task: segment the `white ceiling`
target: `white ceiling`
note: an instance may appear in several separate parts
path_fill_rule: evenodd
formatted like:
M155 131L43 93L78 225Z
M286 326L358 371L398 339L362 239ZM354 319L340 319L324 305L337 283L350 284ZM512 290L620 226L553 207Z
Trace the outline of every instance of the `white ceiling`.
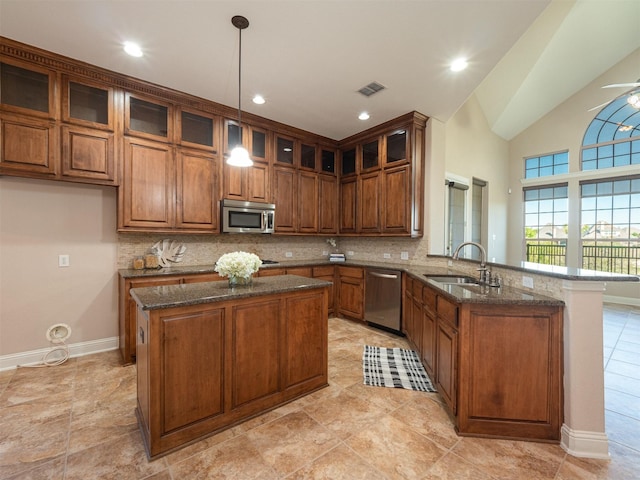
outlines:
M508 140L640 46L640 1L636 0L333 0L226 1L208 0L0 0L0 35L106 68L237 108L238 31L231 23L232 15L245 15L251 24L242 37L242 110L338 140L412 110L446 122L475 90L492 129ZM120 45L126 40L139 42L147 54L139 60L125 55ZM466 71L453 75L447 64L456 56L467 56L471 64ZM388 88L368 99L356 91L374 80ZM264 106L254 105L249 99L258 92L268 100ZM369 122L356 120L362 109L372 113ZM637 79L619 79L626 83Z

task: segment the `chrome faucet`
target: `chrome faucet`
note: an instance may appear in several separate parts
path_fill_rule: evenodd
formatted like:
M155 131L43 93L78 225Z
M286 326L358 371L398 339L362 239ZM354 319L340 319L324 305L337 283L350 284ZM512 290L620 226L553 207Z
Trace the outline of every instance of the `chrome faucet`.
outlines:
M480 282L487 282L487 276L488 270L486 264L487 257L485 248L479 243L475 242L468 241L460 244L455 250L452 257L453 260L458 260L460 250L467 245L471 245L475 246L479 249L481 254L480 267L478 270L480 273Z

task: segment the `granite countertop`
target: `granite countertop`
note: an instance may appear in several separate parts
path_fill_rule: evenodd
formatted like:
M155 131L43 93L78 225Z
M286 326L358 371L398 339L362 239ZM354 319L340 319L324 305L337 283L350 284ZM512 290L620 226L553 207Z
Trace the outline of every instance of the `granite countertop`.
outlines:
M151 310L194 305L279 293L331 286L332 282L293 275L281 275L283 276L260 277L254 278L252 285L233 288L229 288L227 281L220 281L138 288L131 289L131 297L145 310Z
M316 260L294 260L262 265L261 269L321 266L328 265L340 265L401 271L435 288L454 301L464 303L563 305L561 300L533 292L505 286L499 288L482 285L449 285L429 280L425 275L465 275L464 273L448 268L413 265L406 263L393 263L349 260L345 262L331 262L326 259ZM147 288L155 291L155 298L146 297L144 303L159 305L147 308L165 308L170 301L165 301L160 297L171 294L177 299L184 295L186 304L203 303L235 297L249 296L266 293L262 288L278 288L276 279L273 284L265 282L268 278L280 279L286 276L255 277L253 287L245 292L233 294L226 286L226 282L197 283L187 289L187 285L156 287ZM491 267L502 268L568 280L595 281L640 281L639 277L612 273L535 264L523 263L521 267L498 264L487 264ZM137 278L151 276L215 273L215 264L196 266L174 266L169 268L140 270L128 269L119 270L119 275L124 278ZM198 289L197 285L210 285L212 283L217 285ZM476 263L476 261L463 259L457 261ZM450 258L436 255L432 258ZM305 278L307 285L311 279ZM196 301L198 295L203 297Z

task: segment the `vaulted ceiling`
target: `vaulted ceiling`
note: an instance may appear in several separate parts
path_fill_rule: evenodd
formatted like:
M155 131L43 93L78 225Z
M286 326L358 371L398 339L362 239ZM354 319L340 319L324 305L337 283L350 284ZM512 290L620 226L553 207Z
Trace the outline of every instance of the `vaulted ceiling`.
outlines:
M234 107L238 97L238 30L230 23L233 15L245 15L251 24L242 34L242 108L246 111L338 140L414 109L445 123L475 91L492 130L508 140L640 46L640 2L636 0L327 0L229 1L207 0L0 0L0 35L106 68ZM142 58L129 57L121 50L124 40L138 41L146 53ZM448 69L449 62L460 55L469 58L469 69L455 74ZM368 98L356 91L374 80L387 88ZM264 105L254 105L250 99L258 92L267 99ZM363 109L372 115L366 123L356 118Z

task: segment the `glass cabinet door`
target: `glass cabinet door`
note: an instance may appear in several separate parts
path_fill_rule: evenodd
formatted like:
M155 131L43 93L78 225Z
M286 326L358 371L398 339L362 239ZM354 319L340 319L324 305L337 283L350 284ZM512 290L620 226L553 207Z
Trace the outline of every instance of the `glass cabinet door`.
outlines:
M252 158L256 160L267 161L267 135L266 131L258 129L251 127L251 149L250 151Z
M316 168L316 147L312 145L301 144L301 151L300 166L304 168L315 170Z
M215 125L214 118L182 110L180 116L180 131L181 143L191 144L194 146L209 147L208 149L214 149L214 131Z
M8 63L2 62L0 65L0 102L4 105L16 107L34 112L40 112L48 115L53 112L51 95L52 73L44 71L38 71L24 68Z
M407 134L406 130L402 129L401 130L397 130L391 133L386 136L386 163L388 164L407 160Z
M335 152L331 150L321 149L321 171L327 173L335 174Z
M362 170L366 170L373 169L379 167L379 142L380 141L376 140L362 145Z
M343 175L347 175L356 173L356 148L352 148L342 152L341 173Z
M131 134L142 134L143 137L166 139L172 139L170 118L171 114L169 105L146 100L131 95L127 95L126 100L127 105L126 126L126 133Z
M62 98L63 98L62 118L65 122L74 123L87 126L94 128L113 130L114 126L113 103L113 89L88 82L75 80L64 77Z
M224 142L225 149L225 153L229 153L236 147L242 144L243 136L243 129L236 121L228 120L227 119L225 129L225 144Z
M276 163L287 165L294 166L294 141L291 139L278 136L276 140Z

